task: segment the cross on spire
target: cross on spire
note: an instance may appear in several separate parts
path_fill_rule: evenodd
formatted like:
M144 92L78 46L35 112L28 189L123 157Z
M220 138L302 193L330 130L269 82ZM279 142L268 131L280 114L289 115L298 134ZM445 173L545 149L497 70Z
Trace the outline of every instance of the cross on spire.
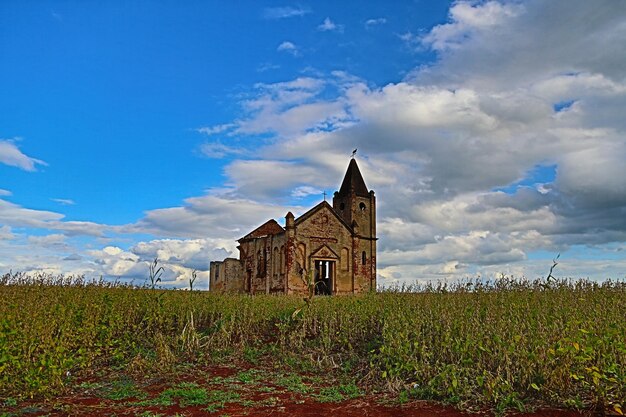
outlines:
M326 198L327 194L325 190L324 189L323 194L324 201L326 201Z

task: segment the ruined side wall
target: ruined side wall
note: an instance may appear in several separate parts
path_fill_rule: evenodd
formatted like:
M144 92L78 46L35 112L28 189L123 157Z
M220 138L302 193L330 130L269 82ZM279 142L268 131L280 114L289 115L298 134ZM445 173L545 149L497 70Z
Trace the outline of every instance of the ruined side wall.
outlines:
M227 258L223 261L219 262L215 261L210 263L209 290L213 292L243 292L243 283L241 271L241 263L238 259L232 258Z
M241 266L242 287L244 292L249 292L253 294L264 293L285 293L285 248L286 236L283 234L265 236L240 242Z
M224 291L229 292L243 292L244 288L244 284L242 275L241 270L241 262L237 259L231 258L227 258L224 262L224 272L225 280Z
M222 279L223 273L223 261L210 261L209 284L209 291L214 292L223 292L224 284L223 285L224 280Z

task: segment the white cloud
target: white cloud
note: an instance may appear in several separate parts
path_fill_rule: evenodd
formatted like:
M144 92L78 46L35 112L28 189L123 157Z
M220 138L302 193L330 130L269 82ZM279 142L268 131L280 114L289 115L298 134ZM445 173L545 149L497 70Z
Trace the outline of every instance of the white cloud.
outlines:
M300 52L297 46L293 43L289 41L284 41L277 47L277 51L281 52L285 52L289 53L294 56L299 56Z
M197 132L202 133L208 136L210 136L232 130L232 128L236 126L236 124L234 123L225 123L227 124L214 125L216 126L203 127L196 129Z
M379 87L345 73L315 74L273 84L259 84L241 101L242 117L227 124L199 129L203 133L234 138L236 145L216 141L199 150L209 157L244 156L225 165L225 188L186 200L181 206L149 211L135 224L112 227L84 222L64 222L61 214L26 209L0 199L0 223L10 227L3 234L13 236L11 227L40 227L69 234L148 233L157 238L125 250L113 245L72 261L110 276L147 276L147 261L158 256L167 266L167 283L183 286L192 268L203 270L206 260L236 252L234 240L270 218L282 219L288 209L300 213L308 207L286 207L291 200L338 188L352 149L359 148L358 160L368 186L376 191L380 240L378 262L382 282L394 283L504 274L543 276L552 263L530 255L563 252L560 270L567 276L622 277L625 261L606 248L622 247L626 237L626 167L626 120L622 114L626 104L626 11L610 1L528 1L522 2L453 2L447 22L425 33L418 28L399 36L413 48L430 48L439 56L434 64L417 68L404 80ZM13 258L18 265L42 264L60 269L46 258L34 259L22 254ZM237 148L247 135L256 143L253 154ZM594 260L566 256L580 246ZM538 167L554 166L553 174L536 175ZM284 42L281 51L298 52L295 44ZM560 103L570 103L559 112Z
M204 143L200 145L199 150L202 155L208 157L208 158L219 159L223 158L227 156L240 156L248 154L247 150L242 147L236 147L225 145L220 142L211 142L209 143Z
M273 134L252 160L235 160L225 168L233 194L263 201L292 197L338 185L351 149L359 147L359 161L368 184L378 195L381 275L386 279L401 280L409 270L433 278L468 276L479 272L538 273L547 263L529 260L529 253L566 251L578 245L588 245L595 250L626 240L625 189L626 125L621 111L626 105L626 73L622 64L626 59L626 10L617 10L610 1L591 4L584 2L462 2L452 3L448 22L418 36L409 31L400 37L413 47L432 48L440 58L432 65L416 69L403 81L377 88L357 79L334 79L318 75L272 85L257 86L257 96L241 104L248 115L237 122L238 135ZM536 176L537 167L555 166L555 177ZM597 268L597 263L581 260L579 264ZM558 112L561 103L570 105Z
M301 186L297 187L291 192L291 196L295 198L302 198L307 197L313 195L322 195L322 191L314 187L310 186Z
M208 276L209 262L213 260L221 260L233 253L221 247L215 247L220 245L221 241L210 239L200 239L184 240L164 239L138 243L128 250L113 246L108 246L100 250L92 250L88 252L88 256L93 259L99 270L107 277L131 280L137 285L149 284L149 265L158 258L158 265L164 268L159 285L165 287L188 288L192 272L196 270L197 280L194 284L194 288L206 289L208 285Z
M245 135L267 133L275 133L282 137L293 137L298 134L313 130L328 130L351 121L351 115L346 112L344 99L323 99L321 96L343 88L354 83L353 79L347 77L342 73L338 73L334 77L327 79L308 77L300 77L292 81L269 84L257 84L253 95L241 103L248 115L237 122L232 134L239 135Z
M450 10L449 15L451 22L434 27L431 31L422 38L422 42L427 45L438 51L444 51L459 48L466 43L468 38L472 36L479 31L496 31L499 26L505 25L508 20L517 16L523 12L523 6L516 4L505 4L495 1L489 1L484 3L464 2L457 2L453 4Z
M58 203L62 205L74 205L76 204L74 200L69 199L53 198L50 200Z
M10 227L6 225L0 227L0 240L11 240L15 238L15 234L12 233L12 231L11 227Z
M3 224L15 227L39 227L44 225L45 223L59 220L63 218L62 214L47 211L35 210L24 208L16 204L0 199L0 224Z
M227 190L222 193L214 192L204 196L185 199L185 206L152 210L145 213L144 217L135 224L122 227L118 231L126 233L149 233L155 236L189 238L203 238L210 237L226 239L234 245L233 239L238 239L254 228L271 218L282 219L288 210L296 212L303 211L298 207L270 204L232 195Z
M334 22L328 17L327 16L324 20L317 28L318 31L328 31L343 32L344 28L344 26L343 25L339 25Z
M10 191L2 189L0 189L0 197L5 196L10 196L13 194Z
M108 246L100 250L94 250L88 251L89 255L94 258L96 263L101 267L105 274L112 277L141 279L142 278L147 279L148 273L149 261L141 262L139 256L135 254L114 246Z
M25 208L13 203L0 199L0 223L14 227L25 227L39 229L45 229L65 232L68 235L103 236L105 232L115 229L111 226L91 222L79 221L63 221L64 215L59 213L42 210L37 210Z
M387 20L388 19L380 17L382 18L375 18L366 20L365 24L367 28L371 27L385 24L386 22L387 24Z
M300 7L285 6L283 7L273 7L265 8L262 14L264 18L269 19L281 19L294 17L303 16L311 12L309 9Z
M182 240L172 239L155 240L148 242L141 242L132 247L131 251L139 256L143 259L149 260L157 258L163 262L170 264L176 264L182 267L193 270L208 271L210 261L221 260L228 256L235 255L236 249L233 249L234 244L230 241L226 242L218 239L205 238L201 239Z
M47 164L43 161L28 156L21 152L15 143L15 142L19 140L17 137L12 139L0 139L0 162L7 165L17 167L23 170L32 172L37 170L37 165L41 165L46 166Z
M259 64L256 71L260 73L273 70L281 68L280 67L280 65L271 63L269 62L266 62Z
M37 236L29 236L28 239L29 244L37 246L47 247L66 248L66 236L62 234L49 234L51 235Z

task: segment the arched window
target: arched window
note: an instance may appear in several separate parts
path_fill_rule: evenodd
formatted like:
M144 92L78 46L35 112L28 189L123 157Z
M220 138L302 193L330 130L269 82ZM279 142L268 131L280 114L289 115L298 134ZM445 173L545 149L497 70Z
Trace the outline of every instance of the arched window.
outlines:
M342 203L340 203L339 208L342 212L345 208L345 205L342 201Z
M363 251L362 254L362 265L365 265L366 263L366 256L367 256L365 251Z
M285 272L285 260L286 258L285 249L284 245L281 245L280 252L280 272L281 274Z
M366 206L365 203L361 202L359 205L359 209L362 211L365 211L366 210Z
M342 248L341 253L340 262L340 266L342 271L348 271L349 269L349 263L350 261L349 256L349 252L347 248Z

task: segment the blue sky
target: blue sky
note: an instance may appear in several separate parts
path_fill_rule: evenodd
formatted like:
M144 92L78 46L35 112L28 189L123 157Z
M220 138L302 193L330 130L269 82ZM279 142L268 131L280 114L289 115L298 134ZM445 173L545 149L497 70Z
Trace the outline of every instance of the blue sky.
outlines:
M504 274L533 277L544 275L556 253L562 253L560 268L564 276L624 278L626 227L626 145L623 112L626 101L626 6L618 2L462 1L421 1L317 2L32 2L4 1L0 9L0 271L19 270L144 279L148 261L158 255L167 268L166 285L183 286L192 268L205 274L208 262L236 252L234 240L268 217L282 218L288 209L300 213L337 188L354 146L368 186L376 190L379 201L379 283L386 284Z

